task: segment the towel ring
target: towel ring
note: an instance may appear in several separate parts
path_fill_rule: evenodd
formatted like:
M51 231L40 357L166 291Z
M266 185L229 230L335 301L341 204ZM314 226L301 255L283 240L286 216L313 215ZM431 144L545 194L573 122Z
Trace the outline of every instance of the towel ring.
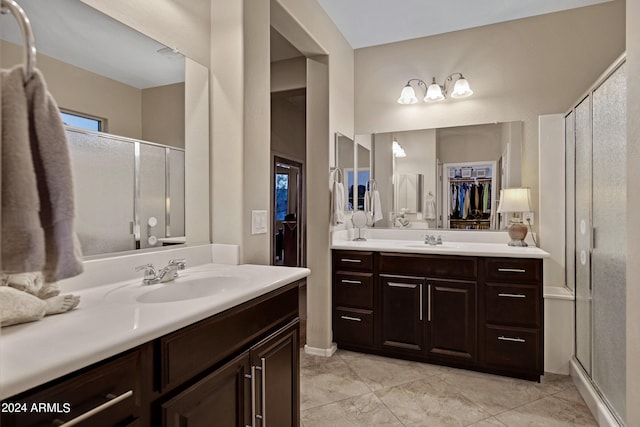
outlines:
M376 183L375 179L369 179L366 184L366 190L371 191L377 190L377 181Z
M334 168L333 173L333 178L334 182L342 183L343 181L343 177L342 172L340 168Z
M23 61L25 68L23 81L26 83L34 73L36 60L36 53L35 40L29 19L23 9L13 0L0 0L0 12L3 14L10 12L15 18L22 34L23 42L25 47Z

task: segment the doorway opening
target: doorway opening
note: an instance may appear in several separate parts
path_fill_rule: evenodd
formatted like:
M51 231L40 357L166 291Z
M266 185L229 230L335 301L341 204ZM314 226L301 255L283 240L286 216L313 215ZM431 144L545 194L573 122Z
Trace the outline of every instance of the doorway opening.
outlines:
M303 168L301 163L274 155L273 176L274 204L273 209L273 229L275 233L273 241L273 265L279 265L297 267L304 265L304 228L303 201L304 197L303 174Z

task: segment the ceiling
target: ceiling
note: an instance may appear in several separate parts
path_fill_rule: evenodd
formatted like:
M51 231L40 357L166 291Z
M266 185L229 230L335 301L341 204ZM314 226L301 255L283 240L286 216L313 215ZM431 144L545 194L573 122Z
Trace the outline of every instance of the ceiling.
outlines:
M317 0L354 49L423 37L538 15L606 2L610 0L396 0Z

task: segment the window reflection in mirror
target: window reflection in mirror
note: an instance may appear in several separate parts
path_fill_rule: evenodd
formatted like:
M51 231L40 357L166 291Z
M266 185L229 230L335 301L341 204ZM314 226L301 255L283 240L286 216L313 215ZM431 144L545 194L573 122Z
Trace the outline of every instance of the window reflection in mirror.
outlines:
M185 111L184 56L105 15L80 1L50 0L21 0L20 4L30 19L36 42L38 67L45 77L49 89L62 111L71 114L63 120L71 126L86 127L69 121L84 118L99 126L108 123L108 134L68 132L74 172L74 187L76 198L76 227L85 255L96 255L184 242L184 175ZM22 62L23 49L20 31L13 19L3 20L0 64L4 69ZM88 179L99 170L103 179L90 184ZM119 242L113 245L107 244L111 240ZM126 174L117 174L124 169L128 170Z

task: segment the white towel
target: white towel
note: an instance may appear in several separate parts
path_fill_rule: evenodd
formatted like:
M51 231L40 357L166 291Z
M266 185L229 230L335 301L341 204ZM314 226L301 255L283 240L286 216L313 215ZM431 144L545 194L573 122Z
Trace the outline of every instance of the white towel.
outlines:
M343 184L334 180L332 189L331 194L331 215L332 213L331 225L337 225L345 223L345 193Z
M383 219L380 195L378 190L373 190L371 193L371 215L374 223Z
M429 220L435 220L436 218L436 206L434 198L430 195L426 195L425 197L424 210L424 219Z

